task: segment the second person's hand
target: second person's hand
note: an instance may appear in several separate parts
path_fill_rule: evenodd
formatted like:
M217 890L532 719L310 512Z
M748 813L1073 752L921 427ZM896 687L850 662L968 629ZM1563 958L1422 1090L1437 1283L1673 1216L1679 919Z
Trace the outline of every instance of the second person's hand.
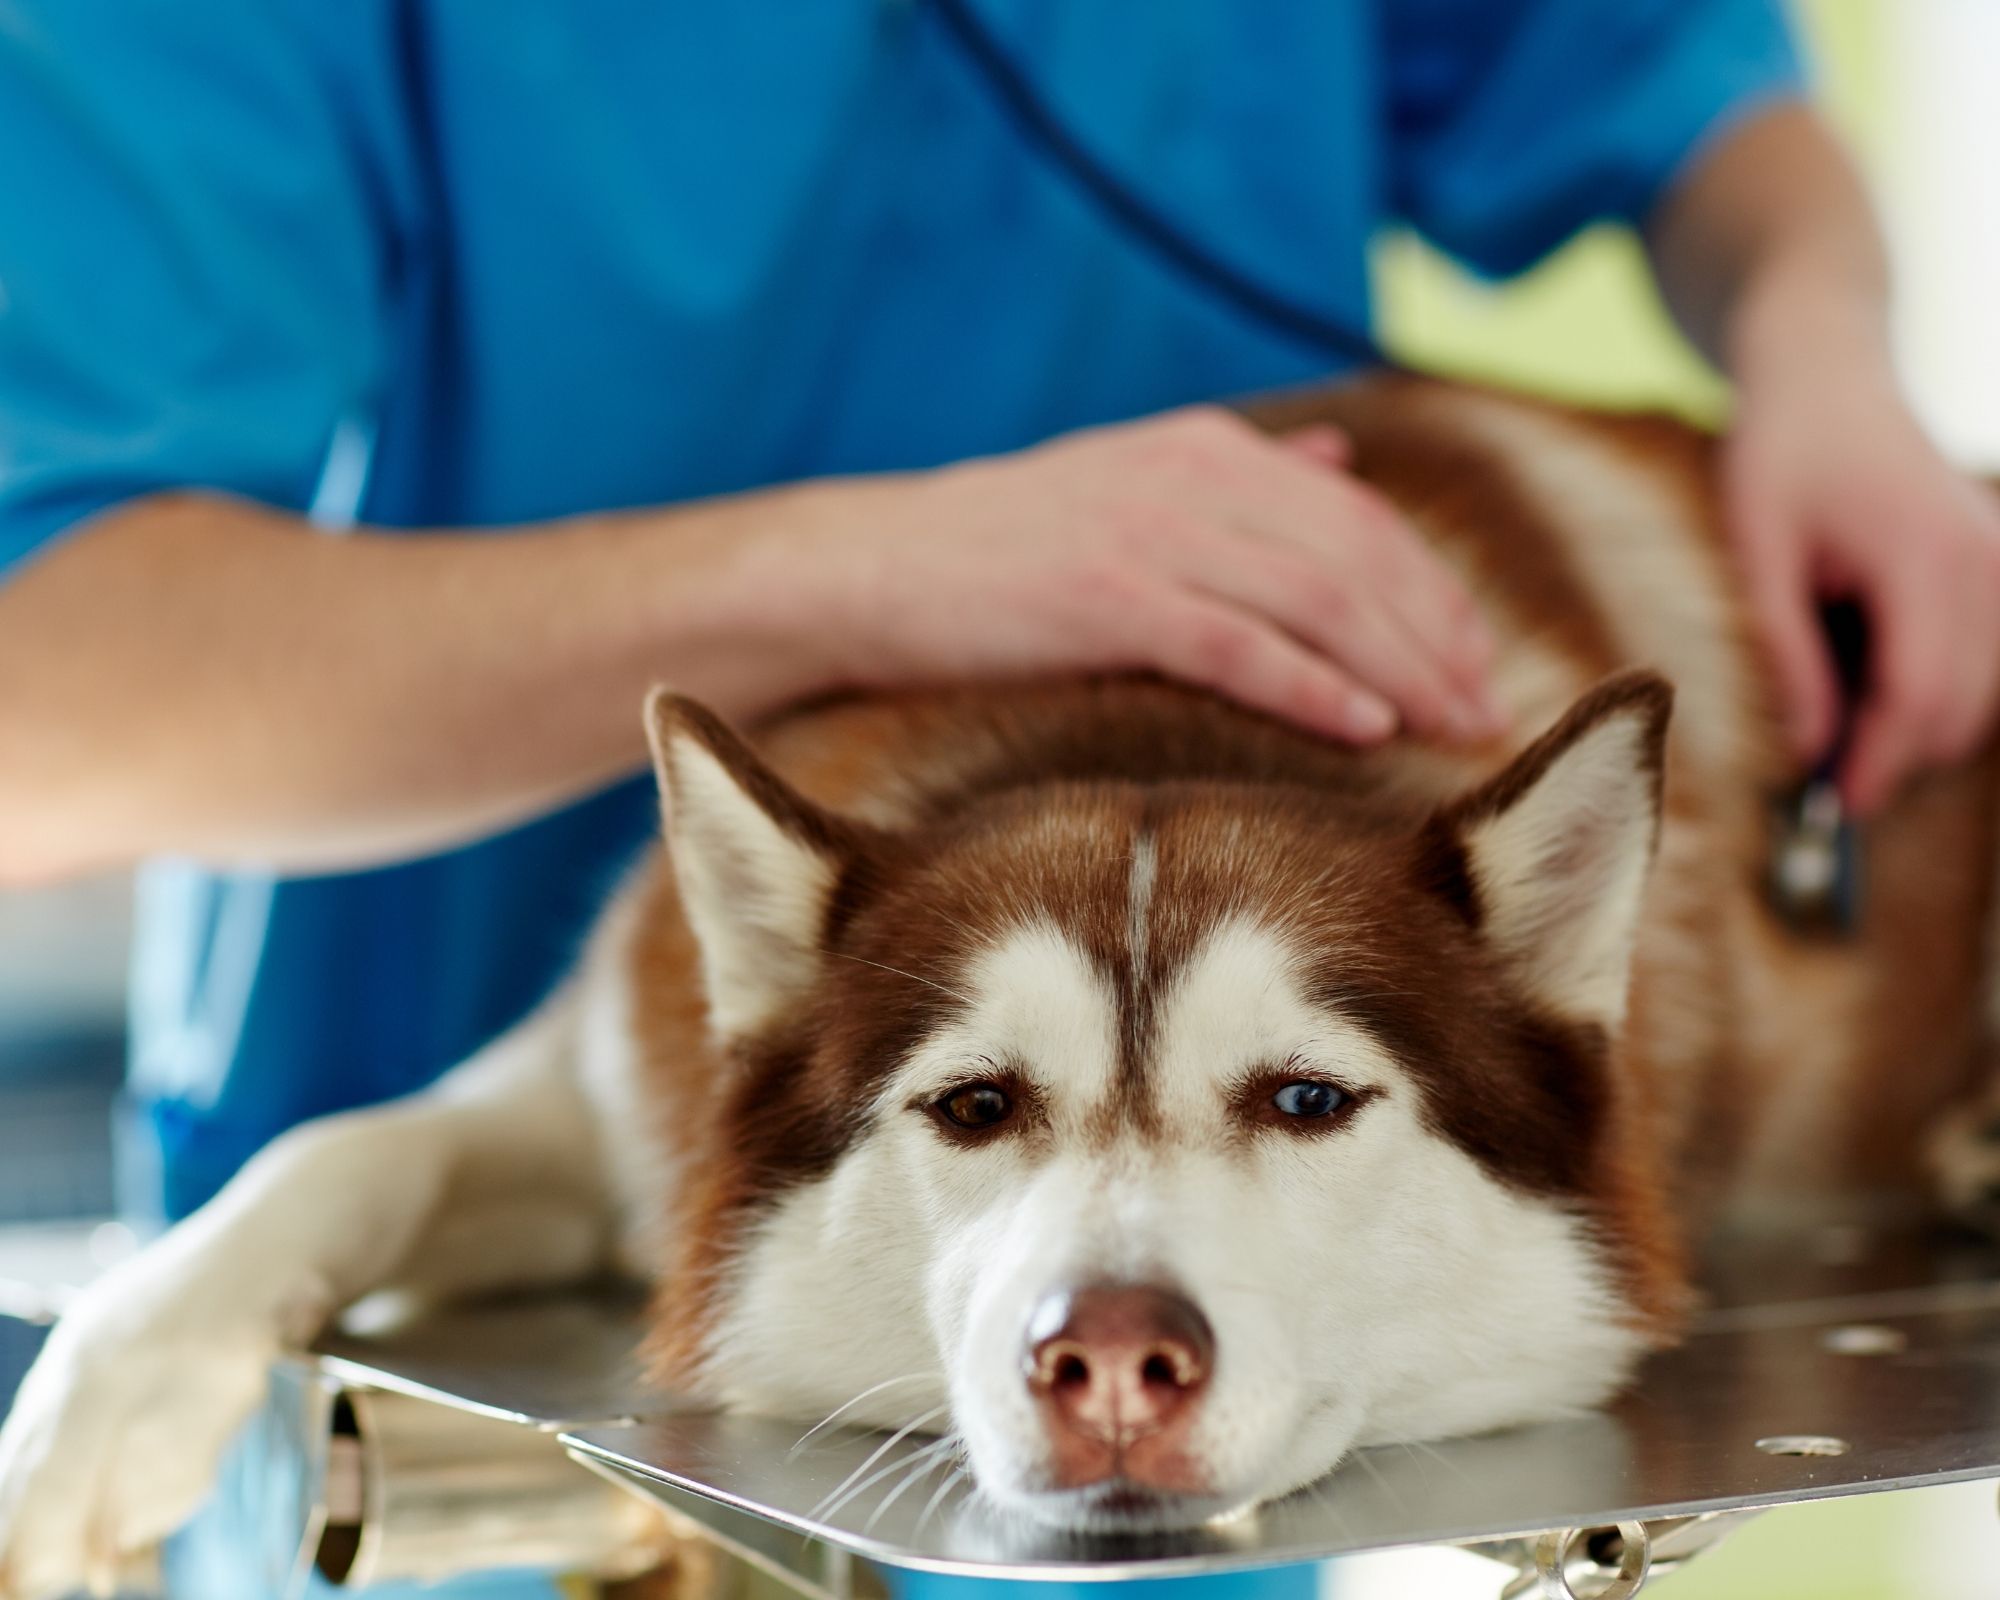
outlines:
M1777 303L1752 328L1739 364L1738 407L1722 458L1731 534L1796 758L1808 765L1826 756L1842 714L1838 676L1815 617L1820 599L1853 599L1869 619L1869 657L1839 775L1845 802L1860 815L1876 812L1919 772L1963 760L1989 736L2000 709L2000 499L1956 470L1925 435L1900 393L1879 317L1862 309L1819 311L1799 293Z
M1474 740L1505 725L1486 678L1492 639L1460 581L1382 496L1345 472L1344 438L1329 427L1274 440L1222 408L1201 407L1067 436L1033 449L914 475L824 484L834 527L787 524L759 564L770 606L797 608L784 631L815 642L806 652L809 688L892 685L1145 668L1204 687L1346 742L1373 743L1404 727L1424 735Z

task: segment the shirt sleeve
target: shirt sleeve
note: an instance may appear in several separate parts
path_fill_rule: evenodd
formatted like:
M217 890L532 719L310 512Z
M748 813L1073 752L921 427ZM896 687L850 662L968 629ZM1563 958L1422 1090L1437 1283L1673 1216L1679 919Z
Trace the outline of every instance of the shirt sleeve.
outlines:
M255 0L0 0L0 572L79 519L132 495L198 485L297 510L309 503L335 429L366 403L382 367L389 235L381 181L360 154L353 127L366 108L345 104L283 3Z
M1391 210L1444 249L1481 271L1499 276L1521 271L1594 220L1640 220L1677 172L1704 145L1753 109L1801 91L1800 64L1778 0L1380 0L1386 76Z

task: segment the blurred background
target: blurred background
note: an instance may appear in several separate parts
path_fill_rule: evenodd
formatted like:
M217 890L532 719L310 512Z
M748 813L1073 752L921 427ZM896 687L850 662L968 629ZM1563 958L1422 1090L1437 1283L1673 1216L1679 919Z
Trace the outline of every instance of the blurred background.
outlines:
M1793 0L1790 8L1812 58L1817 98L1863 159L1896 256L1903 373L1921 412L1943 445L1968 466L2000 470L2000 304L1993 288L2000 278L2000 146L2000 6L1989 0ZM1385 238L1376 257L1381 314L1390 346L1417 365L1529 387L1582 401L1617 406L1664 406L1700 420L1718 420L1727 401L1719 381L1679 338L1649 285L1638 245L1624 230L1604 227L1583 236L1537 271L1503 286L1484 285L1411 237Z
M101 1215L111 1209L110 1112L122 1068L125 949L130 896L128 880L117 876L30 894L0 892L0 1224Z
M2000 91L2000 0L1802 0L1794 9L1816 62L1823 101L1863 155L1888 221L1898 262L1905 374L1924 416L1953 453L1969 464L2000 471ZM120 1069L128 884L116 878L0 897L0 1225L55 1226L106 1215L112 1207L110 1122ZM1387 340L1413 363L1615 406L1662 406L1712 421L1726 405L1720 385L1673 333L1646 280L1632 239L1601 228L1525 279L1499 287L1474 281L1412 237L1384 238L1376 261ZM1776 1512L1673 1583L1672 1594L1790 1600L1988 1597L2000 1591L2000 1525L1991 1484ZM1363 1563L1340 1593L1352 1597L1492 1595L1494 1569L1461 1556Z

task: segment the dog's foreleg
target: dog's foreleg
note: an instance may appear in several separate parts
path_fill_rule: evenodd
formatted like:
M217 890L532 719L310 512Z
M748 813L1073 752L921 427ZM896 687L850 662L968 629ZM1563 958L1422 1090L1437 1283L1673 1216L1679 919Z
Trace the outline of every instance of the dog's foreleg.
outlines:
M31 1599L107 1582L124 1558L155 1543L200 1505L226 1445L263 1395L271 1362L283 1349L309 1341L343 1306L387 1284L440 1293L581 1276L599 1264L612 1237L611 1205L596 1181L595 1131L574 1074L574 1000L562 996L424 1094L299 1127L262 1152L214 1201L83 1294L53 1331L0 1434L0 1596Z

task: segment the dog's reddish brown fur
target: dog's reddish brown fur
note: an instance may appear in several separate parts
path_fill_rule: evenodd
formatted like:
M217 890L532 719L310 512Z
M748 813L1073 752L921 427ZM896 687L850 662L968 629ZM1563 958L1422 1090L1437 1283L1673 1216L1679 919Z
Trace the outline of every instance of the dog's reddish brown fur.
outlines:
M1720 544L1707 440L1665 420L1594 417L1416 381L1379 381L1264 407L1270 427L1330 419L1353 436L1356 466L1465 572L1501 635L1501 683L1520 730L1512 743L1468 754L1403 743L1363 754L1336 748L1189 692L1133 681L871 698L803 713L765 731L760 756L811 804L792 821L840 863L826 938L830 975L806 1006L725 1072L706 1037L693 950L664 857L641 900L634 993L664 1144L682 1172L654 1355L669 1378L690 1376L737 1233L767 1197L832 1165L872 1084L937 1015L959 961L997 921L1045 902L1125 987L1126 1072L1143 1077L1147 984L1174 966L1214 908L1233 899L1291 906L1317 947L1367 952L1362 967L1329 966L1327 992L1376 1031L1427 1088L1433 1125L1510 1185L1559 1198L1589 1214L1637 1318L1664 1335L1684 1302L1686 1246L1719 1214L1835 1190L1918 1197L1926 1131L1978 1082L1999 765L1992 754L1923 782L1871 830L1868 916L1851 942L1809 942L1788 933L1764 904L1768 807L1787 777ZM1655 667L1681 689L1665 757L1662 837L1621 1042L1532 1008L1483 960L1477 903L1454 852L1457 827L1506 797L1478 787L1592 683L1631 665ZM1128 841L1141 824L1158 843L1157 905L1184 908L1133 976L1123 945ZM1106 1136L1145 1137L1145 1095L1135 1092ZM724 730L699 729L739 771L751 767ZM1630 678L1606 693L1644 699L1664 691ZM1575 504L1549 486L1566 472L1578 484Z

